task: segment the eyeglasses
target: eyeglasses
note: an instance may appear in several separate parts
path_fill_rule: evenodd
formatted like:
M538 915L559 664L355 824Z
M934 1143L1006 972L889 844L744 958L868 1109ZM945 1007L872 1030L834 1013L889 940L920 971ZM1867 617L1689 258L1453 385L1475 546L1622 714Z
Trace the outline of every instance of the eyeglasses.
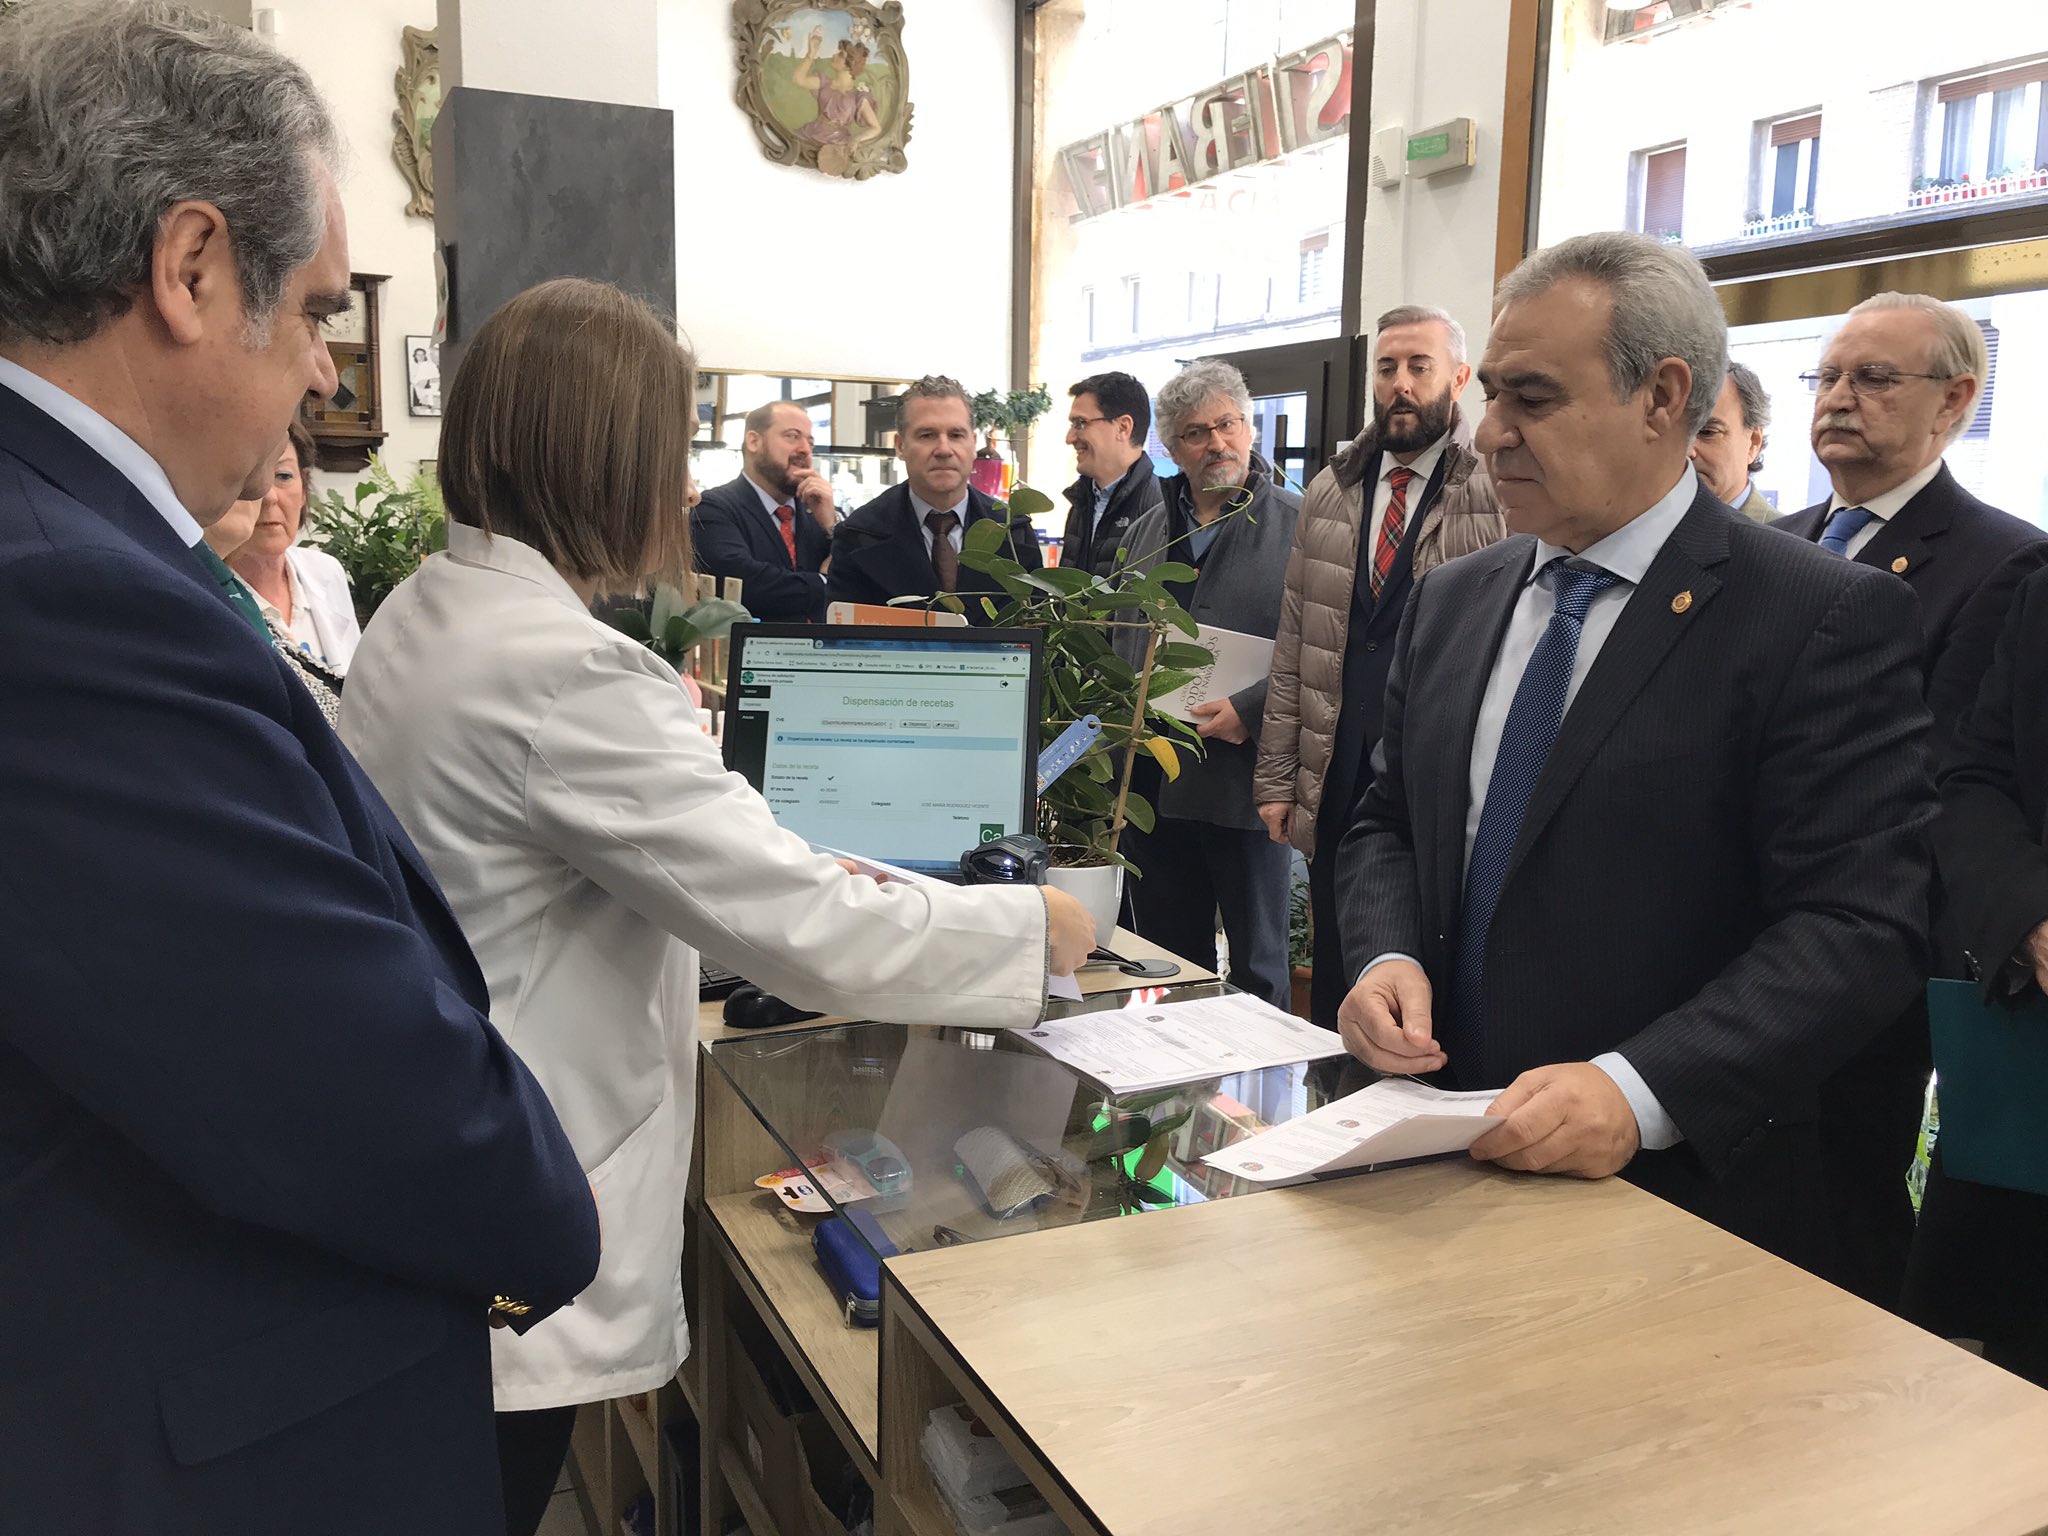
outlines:
M1190 423L1177 434L1177 441L1184 447L1191 450L1203 447L1214 433L1227 437L1236 431L1243 422L1243 417L1233 415L1222 418L1213 423Z
M1091 417L1069 417L1069 433L1083 431L1088 425L1105 422L1111 419L1103 416L1095 416Z
M1859 397L1885 394L1903 380L1908 378L1944 381L1954 378L1955 374L1919 373L1906 372L1878 364L1864 364L1850 370L1828 367L1804 373L1799 376L1809 389L1824 394L1833 390L1846 377L1853 393Z

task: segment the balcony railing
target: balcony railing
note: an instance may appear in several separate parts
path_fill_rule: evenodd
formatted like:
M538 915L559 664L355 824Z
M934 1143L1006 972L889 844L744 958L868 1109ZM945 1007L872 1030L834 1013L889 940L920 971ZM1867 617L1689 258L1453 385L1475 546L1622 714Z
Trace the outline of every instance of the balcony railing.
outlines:
M1741 233L1744 239L1767 238L1812 229L1815 223L1814 214L1808 210L1796 210L1783 214L1745 220Z
M1909 193L1908 207L1913 209L2048 190L2048 168L2037 168L2030 171L2015 171L1975 181L1966 176L1954 181L1921 179Z

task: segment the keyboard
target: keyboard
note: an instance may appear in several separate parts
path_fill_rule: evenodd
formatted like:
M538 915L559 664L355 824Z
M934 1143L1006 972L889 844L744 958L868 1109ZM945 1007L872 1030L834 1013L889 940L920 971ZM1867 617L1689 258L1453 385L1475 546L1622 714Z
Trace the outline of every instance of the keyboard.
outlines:
M700 956L700 1001L711 1001L725 998L739 986L743 984L744 978L706 957Z

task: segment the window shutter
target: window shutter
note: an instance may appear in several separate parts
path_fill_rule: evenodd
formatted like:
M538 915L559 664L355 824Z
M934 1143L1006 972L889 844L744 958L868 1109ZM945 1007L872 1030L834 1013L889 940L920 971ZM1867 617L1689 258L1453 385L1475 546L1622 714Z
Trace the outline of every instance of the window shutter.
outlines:
M2036 82L2048 81L2048 57L2003 70L1943 83L1937 89L1937 101L1943 104L2001 90L2017 89Z
M1684 146L1645 155L1645 173L1641 231L1659 237L1667 232L1682 233L1686 151Z
M1771 125L1770 145L1775 148L1819 137L1821 130L1821 114L1815 113L1804 117L1778 122Z
M1989 438L1999 357L2000 335L1996 327L1985 321L1977 321L1978 325L1983 334L1987 350L1989 365L1983 380L1971 423L1963 434L1966 439L1984 439Z

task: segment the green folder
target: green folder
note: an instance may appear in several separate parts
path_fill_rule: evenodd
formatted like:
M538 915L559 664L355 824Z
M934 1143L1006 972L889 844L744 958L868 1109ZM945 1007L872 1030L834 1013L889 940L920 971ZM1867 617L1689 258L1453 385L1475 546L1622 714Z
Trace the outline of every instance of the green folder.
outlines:
M1938 979L1928 984L1927 996L1940 1106L1939 1147L1947 1175L1966 1181L2048 1195L2048 1000L2036 992L2017 1007L1986 1004L1977 985Z

